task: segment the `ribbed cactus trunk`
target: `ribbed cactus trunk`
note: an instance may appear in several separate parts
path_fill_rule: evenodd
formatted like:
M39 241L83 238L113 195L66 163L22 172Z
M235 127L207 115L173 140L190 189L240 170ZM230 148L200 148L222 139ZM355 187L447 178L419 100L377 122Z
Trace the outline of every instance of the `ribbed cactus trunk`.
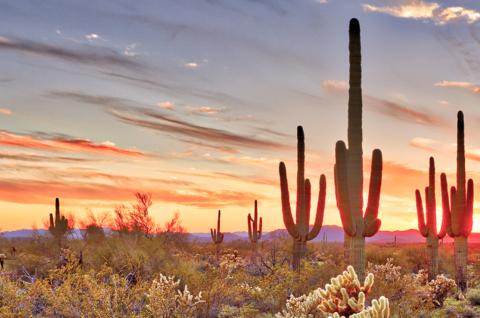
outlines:
M219 261L220 251L220 245L223 241L224 237L224 235L221 231L221 212L222 211L218 210L217 221L217 225L216 229L211 228L210 230L211 232L211 236L212 240L215 245L216 260Z
M457 285L462 292L466 292L468 283L466 269L467 271L468 251L468 237L472 231L473 219L474 185L471 178L466 184L465 161L464 119L463 114L460 110L457 115L457 171L456 179L457 185L450 188L450 199L446 176L443 172L441 176L442 200L442 204L444 211L444 215L448 216L447 234L454 239L454 246L456 274L456 279Z
M55 198L55 211L54 216L51 212L49 215L49 231L54 238L60 248L62 244L62 239L68 231L68 221L65 217L61 215L60 210L60 205L59 198Z
M258 256L258 242L261 238L262 234L262 225L263 221L262 217L258 218L258 204L256 199L254 205L254 215L253 219L250 212L247 217L247 223L249 239L252 245L252 262L256 263Z
M306 242L316 237L320 231L322 226L324 213L326 192L326 179L324 175L321 175L319 185L319 194L316 215L314 225L310 231L309 225L311 202L311 185L309 179L305 179L305 140L303 128L300 126L297 127L297 188L296 213L296 222L294 221L291 210L287 174L285 164L281 161L279 168L281 195L283 220L288 233L293 237L292 256L292 269L299 270L301 264L301 260L306 252Z
M463 293L467 290L467 283L468 279L467 272L468 248L468 241L466 237L456 237L454 240L454 256L456 273L456 277L457 285Z
M338 141L336 145L336 157L334 171L337 202L337 206L340 212L345 235L344 247L345 251L345 260L354 267L361 280L365 279L365 267L366 263L365 252L365 237L373 236L380 228L381 222L377 219L379 203L382 173L382 155L379 149L375 149L372 154L372 163L369 192L367 207L364 214L363 207L363 169L362 126L361 54L360 31L360 26L357 19L351 19L349 27L349 59L350 65L348 113L348 149L343 141Z
M436 217L436 203L435 180L435 165L434 158L430 156L429 163L429 185L425 189L426 222L425 221L422 199L419 189L415 191L417 211L418 225L421 235L426 238L426 246L428 261L428 279L430 280L435 279L438 274L438 266L439 262L438 255L438 242L445 237L447 228L447 222L448 216L443 215L442 225L440 230L437 234Z

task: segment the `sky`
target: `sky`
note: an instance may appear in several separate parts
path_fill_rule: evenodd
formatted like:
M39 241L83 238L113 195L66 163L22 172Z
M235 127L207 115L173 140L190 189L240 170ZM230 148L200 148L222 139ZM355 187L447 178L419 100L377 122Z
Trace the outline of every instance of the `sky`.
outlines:
M428 156L435 156L438 182L440 172L446 172L450 183L455 182L456 138L456 112L461 109L465 112L467 160L467 176L480 181L480 117L480 3L476 1L441 1L237 0L87 1L45 1L4 1L0 3L0 222L1 230L41 227L54 207L54 198L59 196L63 213L70 213L81 219L90 211L95 214L111 212L116 206L133 202L136 191L151 193L154 201L151 212L156 222L163 224L177 212L189 232L207 232L215 223L218 209L222 210L223 231L246 231L247 216L257 199L266 231L283 227L278 170L280 160L286 163L293 204L296 173L296 126L303 125L306 136L306 174L312 181L313 193L317 193L320 174L327 176L327 201L324 224L341 224L333 188L334 143L347 137L348 23L353 16L361 23L364 108L364 188L367 193L371 151L376 148L382 149L384 162L383 181L379 216L382 220L382 230L408 229L417 227L414 191L427 185ZM480 199L476 200L474 231L480 231ZM441 200L437 182L437 213L441 222Z

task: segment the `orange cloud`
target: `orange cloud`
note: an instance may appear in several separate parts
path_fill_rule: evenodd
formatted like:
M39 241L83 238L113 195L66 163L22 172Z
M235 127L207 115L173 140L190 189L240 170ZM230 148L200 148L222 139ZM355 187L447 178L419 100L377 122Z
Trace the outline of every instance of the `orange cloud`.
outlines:
M472 83L471 82L457 81L448 81L444 80L433 84L438 87L455 88L465 89L474 93L480 93L480 86Z
M5 131L0 131L0 145L47 151L74 151L90 153L105 154L109 154L136 157L144 156L144 153L136 150L117 147L113 143L108 141L98 144L86 139L73 138L62 136L55 136L48 138L42 138L38 136L28 135L21 135Z
M205 208L215 208L227 206L250 206L255 199L260 199L265 198L261 195L246 191L238 191L224 190L216 191L197 188L180 189L178 190L166 188L121 187L113 185L99 184L79 182L66 182L10 179L0 180L0 200L3 201L21 203L33 203L48 204L54 196L69 199L77 199L87 201L106 201L117 202L130 200L133 193L140 191L152 193L153 198L160 202Z
M387 6L378 6L370 4L364 4L363 7L364 11L369 12L387 14L399 18L412 19L431 20L440 25L456 21L463 20L470 24L475 22L480 19L480 12L472 9L468 9L460 6L442 8L440 4L435 2L427 2L420 0L405 0L403 1L396 1L397 5Z

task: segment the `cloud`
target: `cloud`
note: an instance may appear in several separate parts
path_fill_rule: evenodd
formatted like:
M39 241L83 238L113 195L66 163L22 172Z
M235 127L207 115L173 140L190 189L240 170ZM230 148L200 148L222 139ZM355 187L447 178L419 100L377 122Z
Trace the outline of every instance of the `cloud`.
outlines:
M3 201L21 203L34 203L47 204L52 201L52 193L59 197L66 199L76 199L84 201L109 201L116 202L130 200L134 192L140 191L152 193L153 201L157 200L163 203L168 203L205 208L215 208L227 206L250 206L255 199L262 199L263 196L253 192L221 190L216 191L200 188L176 189L176 187L155 187L153 188L133 186L123 186L78 182L61 182L53 180L42 181L30 179L0 179L0 200Z
M409 143L409 145L416 148L425 150L430 151L438 151L439 149L439 144L437 141L430 139L418 137L414 137Z
M0 114L10 116L8 115L12 115L13 113L10 109L6 108L0 108Z
M130 57L135 57L139 55L140 55L136 50L139 45L138 43L133 43L126 46L123 52L124 55Z
M184 68L195 69L199 67L199 64L195 62L189 62L187 63L186 63L182 66L186 67Z
M166 102L161 102L157 104L160 107L164 109L171 110L173 110L174 106L174 103L169 101L164 101Z
M95 51L92 46L88 46L88 50L71 49L44 43L29 40L25 39L15 38L0 37L0 50L9 50L17 52L23 52L45 57L61 59L68 62L78 63L87 65L108 66L119 66L124 68L137 69L141 66L139 63L131 59L127 58L115 51L103 48L96 47Z
M86 34L85 37L88 41L92 41L97 40L101 38L98 34L94 33L90 33L92 34Z
M348 83L347 81L335 80L323 80L321 83L322 88L329 92L343 92L348 90Z
M165 114L157 111L142 107L132 107L133 102L125 99L108 96L103 96L91 95L79 92L51 91L48 96L71 99L76 101L105 107L108 113L124 123L166 133L179 139L194 139L211 144L224 146L225 144L238 146L248 148L275 149L286 149L290 148L281 143L269 140L260 139L255 137L231 132L226 130L213 128L199 125L189 121L181 119L170 114Z
M126 110L117 108L110 108L109 113L121 121L131 125L152 129L156 131L160 131L174 136L183 138L187 137L222 145L226 144L249 148L258 148L281 149L287 148L283 144L268 140L264 140L253 137L230 132L225 130L202 126L171 116L151 110L138 108Z
M225 111L225 108L214 107L206 106L201 106L197 107L190 107L188 108L190 112L198 114L204 114L211 115L220 113Z
M71 163L90 162L94 160L83 158L74 157L58 156L53 156L49 155L49 156L42 155L29 153L24 153L10 152L0 151L0 159L20 161L35 162L48 162Z
M451 88L455 88L464 89L470 91L474 93L480 93L480 86L470 82L458 81L448 81L444 80L434 84L434 86L438 87Z
M75 151L88 153L105 154L134 157L140 157L146 154L136 150L121 148L116 146L111 142L95 143L87 139L76 138L60 135L51 135L41 133L37 135L23 135L17 134L3 130L4 131L0 131L0 145L40 150L45 151Z
M364 104L367 110L371 110L396 119L409 122L413 122L418 124L435 126L440 127L446 127L447 123L441 118L430 113L425 111L415 110L403 105L394 102L379 98L366 95L364 98L365 101Z
M478 11L458 6L445 8L436 2L428 2L420 0L405 0L396 2L396 5L386 6L378 6L370 4L363 4L364 11L369 12L388 14L395 17L409 19L431 20L440 25L456 21L463 20L470 24L475 22L480 19L480 12Z

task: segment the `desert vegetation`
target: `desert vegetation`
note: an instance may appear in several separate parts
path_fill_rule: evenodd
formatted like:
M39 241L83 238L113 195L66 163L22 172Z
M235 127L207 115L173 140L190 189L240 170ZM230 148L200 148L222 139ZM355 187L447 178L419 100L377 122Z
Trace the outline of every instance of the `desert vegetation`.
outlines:
M310 225L311 197L311 182L305 175L305 132L301 126L297 127L297 170L295 219L292 213L286 167L282 161L279 166L280 195L285 232L267 233L263 231L263 218L258 216L258 201L254 202L253 216L248 213L245 229L248 234L245 240L227 240L221 224L221 210L217 212L217 224L210 229L211 240L203 241L190 236L182 225L179 213L163 226L155 223L149 211L154 199L149 193L135 193L135 203L116 207L110 214L100 215L89 214L86 220L78 222L80 230L76 231L75 220L62 213L59 199L55 200L55 211L49 215L46 225L49 235L34 234L31 238L0 239L2 270L0 274L0 317L249 317L306 318L480 317L480 246L467 245L473 222L473 180L466 181L464 126L463 113L459 111L457 121L457 165L456 186L448 188L446 174L440 174L443 216L440 232L436 229L435 160L430 158L428 185L425 189L425 212L420 191L412 192L412 202L415 194L419 229L427 244L366 244L366 238L374 236L380 229L379 208L382 178L382 152L377 149L373 150L367 204L363 205L363 150L360 24L353 18L349 25L350 81L348 112L348 147L342 140L336 143L334 174L336 200L344 232L344 242L328 242L325 234L320 243L314 240L322 230L327 187L325 174L320 176L318 200L314 223ZM454 239L454 244L440 243L447 235Z

